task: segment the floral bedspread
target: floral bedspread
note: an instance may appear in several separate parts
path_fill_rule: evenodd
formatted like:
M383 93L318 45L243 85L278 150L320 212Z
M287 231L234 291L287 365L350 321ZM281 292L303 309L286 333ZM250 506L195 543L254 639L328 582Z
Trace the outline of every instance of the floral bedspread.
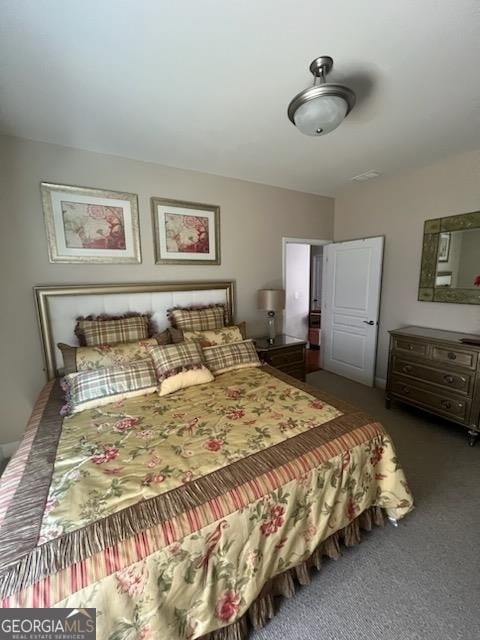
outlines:
M255 368L224 373L215 382L184 389L165 397L155 394L131 399L75 414L65 419L57 450L57 456L41 531L41 541L47 540L111 514L144 499L151 498L278 443L341 415L339 410Z
M8 541L19 505L13 498L10 509L0 507L0 595L3 606L97 607L97 637L107 640L192 640L237 620L257 598L267 580L305 561L319 544L372 506L383 507L390 516L399 519L413 508L412 498L391 441L381 426L362 413L300 384L298 388L260 368L223 374L212 383L179 392L165 399L152 396L132 399L73 416L58 427L55 458L43 490L43 504L25 497L25 507L38 514L36 529L26 527L14 550ZM28 450L51 446L41 427L50 404L45 406L26 434ZM22 479L27 476L21 463L22 447L4 482L14 485L16 468L21 477L15 493L17 500L32 493L22 492Z

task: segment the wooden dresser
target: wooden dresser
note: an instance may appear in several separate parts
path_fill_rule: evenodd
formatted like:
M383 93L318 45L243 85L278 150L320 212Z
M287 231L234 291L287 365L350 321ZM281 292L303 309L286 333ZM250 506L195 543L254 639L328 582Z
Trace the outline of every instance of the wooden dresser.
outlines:
M479 336L414 326L391 331L386 394L386 407L390 408L391 399L395 399L415 406L459 424L468 429L469 442L473 447L480 432L480 344L461 343L461 339L479 341Z

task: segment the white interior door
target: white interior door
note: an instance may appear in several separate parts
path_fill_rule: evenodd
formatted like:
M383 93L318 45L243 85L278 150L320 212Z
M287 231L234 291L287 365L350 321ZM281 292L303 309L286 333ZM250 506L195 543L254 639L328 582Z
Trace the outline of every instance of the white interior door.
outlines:
M374 382L383 253L384 237L376 237L345 242L332 243L324 247L324 253L322 305L322 344L323 368L372 387Z

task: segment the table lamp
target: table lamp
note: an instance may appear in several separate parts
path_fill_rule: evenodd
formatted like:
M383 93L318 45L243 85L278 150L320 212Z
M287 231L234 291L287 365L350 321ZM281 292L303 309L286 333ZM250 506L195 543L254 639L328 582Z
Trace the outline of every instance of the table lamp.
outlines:
M257 307L267 311L267 316L266 320L267 328L267 338L269 343L273 345L276 335L275 316L275 312L283 310L285 306L285 291L282 289L262 289L258 291L258 296Z

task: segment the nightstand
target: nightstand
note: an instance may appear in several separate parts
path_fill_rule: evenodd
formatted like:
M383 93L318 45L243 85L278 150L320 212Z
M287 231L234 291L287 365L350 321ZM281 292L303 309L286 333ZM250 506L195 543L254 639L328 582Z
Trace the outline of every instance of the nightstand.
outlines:
M255 338L255 344L258 356L264 362L304 382L306 373L305 364L305 355L306 341L282 334L276 336L273 344L270 344L266 338Z

